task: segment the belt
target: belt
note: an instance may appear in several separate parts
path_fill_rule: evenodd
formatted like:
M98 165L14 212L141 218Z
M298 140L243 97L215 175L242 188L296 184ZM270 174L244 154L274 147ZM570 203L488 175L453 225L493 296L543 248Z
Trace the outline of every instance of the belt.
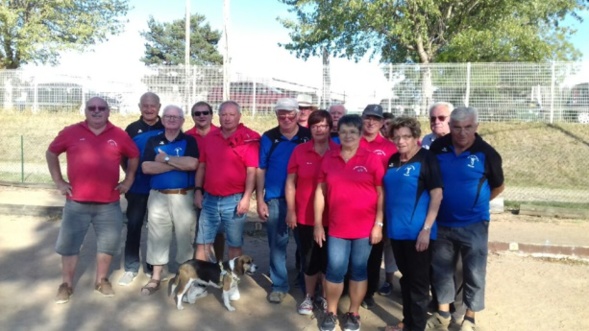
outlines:
M180 194L185 195L189 192L193 191L195 189L193 188L184 188L182 189L170 189L156 190L159 192L163 194Z

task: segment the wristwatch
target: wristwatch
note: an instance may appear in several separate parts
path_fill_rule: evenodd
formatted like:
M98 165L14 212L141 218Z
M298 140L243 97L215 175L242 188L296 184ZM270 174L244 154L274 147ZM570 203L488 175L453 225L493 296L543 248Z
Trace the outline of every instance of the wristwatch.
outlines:
M380 226L378 227L383 227L384 224L381 222L377 222L374 224Z
M431 228L431 226L425 225L424 225L422 230L427 231L429 231Z
M165 156L164 161L167 165L168 164L170 160L170 157L169 156Z

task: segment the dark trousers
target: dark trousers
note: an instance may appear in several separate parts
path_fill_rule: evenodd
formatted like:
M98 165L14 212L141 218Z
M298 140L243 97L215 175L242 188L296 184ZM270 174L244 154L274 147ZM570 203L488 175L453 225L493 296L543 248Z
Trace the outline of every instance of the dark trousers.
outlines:
M379 286L381 263L382 265L382 258L384 247L384 239L377 244L372 246L371 252L367 264L367 273L368 277L367 282L367 291L365 297L372 297L378 290Z
M127 222L127 233L124 256L124 265L125 271L138 272L140 265L140 245L142 228L147 211L147 205L149 194L126 193L125 196L128 203L126 212ZM146 272L152 272L153 266L149 264L147 264Z
M403 321L406 329L414 331L414 330L423 331L426 325L429 299L430 277L431 251L431 243L427 250L422 252L416 252L416 240L391 240L391 243L398 268L402 275L400 280L403 310Z

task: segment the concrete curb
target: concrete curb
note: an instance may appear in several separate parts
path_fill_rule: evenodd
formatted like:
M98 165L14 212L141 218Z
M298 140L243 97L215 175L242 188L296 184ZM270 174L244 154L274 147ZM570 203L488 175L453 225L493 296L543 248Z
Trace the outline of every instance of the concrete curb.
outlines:
M516 253L520 253L542 257L551 257L558 258L567 257L580 259L589 261L589 247L577 246L571 246L551 245L550 243L540 244L531 244L512 242L508 243L502 242L489 242L489 251L494 252L502 252L507 251Z

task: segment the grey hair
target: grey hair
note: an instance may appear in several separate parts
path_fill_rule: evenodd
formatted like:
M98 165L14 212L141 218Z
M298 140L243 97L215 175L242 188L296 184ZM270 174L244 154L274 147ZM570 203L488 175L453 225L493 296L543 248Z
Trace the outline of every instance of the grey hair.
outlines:
M164 115L166 115L167 111L173 109L178 110L180 118L184 118L184 113L182 108L176 105L171 104L169 105L165 106L162 113Z
M219 107L218 111L220 115L220 113L226 106L231 105L235 106L239 114L240 113L241 115L241 109L240 105L236 102L231 100L229 100L227 101L222 102L219 106Z
M439 106L443 106L447 108L450 114L454 109L454 107L452 103L446 102L436 102L429 107L429 111L428 112L431 117L432 112L435 108Z
M347 110L345 106L341 103L332 103L332 105L331 103L327 109L327 111L331 113L332 108L337 106L341 106L344 110L344 114L347 114Z
M144 102L145 100L150 98L156 101L157 104L160 104L160 100L159 96L155 93L151 92L145 92L140 98L140 104Z
M473 116L475 124L476 123L478 123L478 113L476 109L472 107L456 107L452 112L450 116L451 121L463 121L467 119L468 117Z

